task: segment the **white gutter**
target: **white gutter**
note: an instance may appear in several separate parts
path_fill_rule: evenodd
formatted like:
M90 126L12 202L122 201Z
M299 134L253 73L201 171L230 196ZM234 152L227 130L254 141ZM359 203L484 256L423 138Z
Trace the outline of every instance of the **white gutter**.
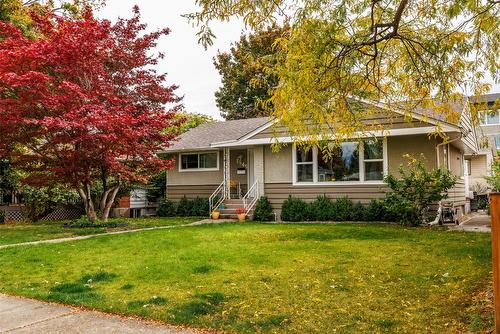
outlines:
M441 143L436 145L436 147L437 167L440 168L440 158L439 149L441 146L448 145L451 143L462 139L462 137L460 136L450 141ZM433 221L429 223L430 226L439 224L439 221L441 217L442 209L442 201L439 201L439 206L437 212L436 217ZM450 161L448 155L448 162ZM449 166L446 167L449 168Z

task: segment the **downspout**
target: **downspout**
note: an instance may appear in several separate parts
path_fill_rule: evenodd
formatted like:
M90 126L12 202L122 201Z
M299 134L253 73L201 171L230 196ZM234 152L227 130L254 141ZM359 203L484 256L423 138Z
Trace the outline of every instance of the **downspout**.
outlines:
M440 159L439 148L442 146L447 145L458 140L462 139L462 136L459 137L454 139L450 141L441 143L436 145L436 147L437 167L440 168ZM439 201L439 206L437 212L436 217L433 221L428 224L430 226L439 224L439 222L442 212L442 201ZM448 154L448 162L450 157L449 156L449 151Z

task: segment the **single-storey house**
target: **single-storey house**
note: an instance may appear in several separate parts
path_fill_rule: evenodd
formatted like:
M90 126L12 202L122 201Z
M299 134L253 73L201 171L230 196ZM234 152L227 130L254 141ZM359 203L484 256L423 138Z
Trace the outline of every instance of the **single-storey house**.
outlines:
M217 207L225 202L223 214L233 214L236 207L243 207L250 213L257 198L263 195L267 196L278 217L284 200L290 195L310 201L323 194L332 198L347 197L356 202L367 203L372 199L383 197L388 188L383 180L384 175L398 173L398 166L405 162L405 154L417 156L423 154L428 168L448 168L459 178L457 184L449 193L449 199L459 215L467 212L469 191L464 176L464 155L474 155L479 150L475 129L471 122L470 112L466 100L463 106L457 106L460 116L456 123L434 118L419 111L412 113L410 117L397 110L389 110L381 105L378 112L365 122L377 121L385 130L363 132L346 141L327 159L314 147L307 151L295 145L294 140L287 129L275 120L268 117L226 121L201 125L183 134L164 152L175 158L175 166L167 175L167 199L178 202L184 195L188 198L200 197L211 198L211 208ZM438 127L448 136L447 141L433 135ZM272 144L278 141L282 143L280 151L273 150Z

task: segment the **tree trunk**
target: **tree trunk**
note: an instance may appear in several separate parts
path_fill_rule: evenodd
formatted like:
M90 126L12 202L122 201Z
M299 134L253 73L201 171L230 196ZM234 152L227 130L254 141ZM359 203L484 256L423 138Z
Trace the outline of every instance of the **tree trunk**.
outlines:
M113 204L117 194L120 188L119 184L109 189L110 190L112 191L106 194L106 199L107 197L106 203L103 209L102 210L102 220L107 223L109 216L110 210Z
M89 221L93 223L97 221L97 216L94 205L91 195L90 185L89 184L85 184L84 183L83 188L78 188L77 190L84 203L84 206L86 214L89 220Z

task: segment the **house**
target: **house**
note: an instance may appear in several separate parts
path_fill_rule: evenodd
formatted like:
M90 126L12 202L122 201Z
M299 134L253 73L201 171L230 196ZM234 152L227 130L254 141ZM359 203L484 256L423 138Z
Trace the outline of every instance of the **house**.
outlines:
M167 175L167 198L178 202L184 195L188 198L200 197L209 198L212 209L224 202L224 214L233 214L236 207L243 207L250 213L257 198L263 195L268 197L278 217L284 200L290 195L310 201L323 194L333 198L346 197L367 204L371 199L383 197L388 188L383 181L384 175L398 173L398 166L405 162L404 154L418 155L423 154L428 168L448 168L458 177L457 185L449 192L449 198L459 216L469 210L468 199L469 193L464 176L464 155L472 156L478 152L476 133L471 121L469 106L464 102L463 106L457 106L460 117L455 123L429 116L418 110L412 114L410 119L398 111L389 110L380 105L379 111L366 123L376 119L386 130L363 132L359 137L343 142L328 160L315 148L307 151L297 147L286 128L273 119L259 118L236 120L201 125L180 136L176 142L164 152L175 158L175 166ZM429 134L435 133L438 126L448 137L447 141ZM272 144L277 141L283 144L279 151L273 151Z
M495 102L500 99L500 93L490 94L481 96L479 100L475 98L471 98L472 103L476 105L479 110L479 124L477 128L478 139L480 144L480 148L477 153L465 156L466 160L466 173L469 179L470 190L480 195L485 195L491 191L483 176L490 175L492 162L497 153L500 149L500 110L494 107Z
M118 199L117 204L113 208L111 212L111 217L132 218L136 218L154 215L158 206L158 202L153 202L148 199L147 193L147 189L143 188L134 188L129 192L127 196L123 196Z

